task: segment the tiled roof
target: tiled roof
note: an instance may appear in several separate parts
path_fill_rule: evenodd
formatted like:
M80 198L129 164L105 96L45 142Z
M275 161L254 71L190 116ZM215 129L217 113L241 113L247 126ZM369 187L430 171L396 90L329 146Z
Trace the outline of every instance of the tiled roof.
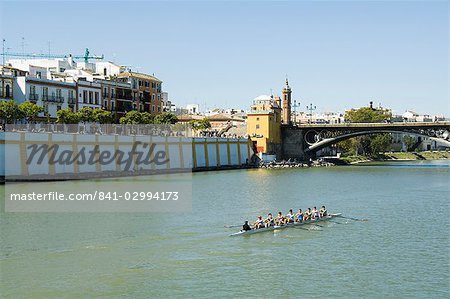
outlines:
M123 72L118 75L118 78L125 78L132 77L145 80L154 81L161 83L162 83L162 81L155 77L147 74L139 73L135 72L131 72L127 71L128 72Z

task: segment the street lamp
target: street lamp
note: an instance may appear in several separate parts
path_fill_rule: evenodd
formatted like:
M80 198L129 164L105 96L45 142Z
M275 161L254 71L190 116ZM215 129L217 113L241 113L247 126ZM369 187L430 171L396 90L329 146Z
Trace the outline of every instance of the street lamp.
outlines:
M298 104L296 100L294 100L294 103L292 107L293 107L294 111L294 125L296 125L296 108L300 107L300 101Z
M310 124L312 124L312 113L315 109L316 111L316 106L313 106L312 102L310 105L306 107L308 111L309 109L310 113Z

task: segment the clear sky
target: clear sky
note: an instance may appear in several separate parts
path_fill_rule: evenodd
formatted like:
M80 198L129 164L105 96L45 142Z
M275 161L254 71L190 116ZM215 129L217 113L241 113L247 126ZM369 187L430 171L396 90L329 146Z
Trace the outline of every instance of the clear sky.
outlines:
M22 36L25 40L25 52L48 52L48 41L52 53L64 53L82 54L87 46L94 54L104 54L107 59L123 65L131 65L134 71L153 73L164 82L163 89L169 93L169 98L177 104L198 103L203 107L236 107L248 109L252 99L261 94L280 94L287 74L294 98L301 103L301 111L310 103L317 106L317 111L342 111L347 108L365 106L370 100L401 113L408 109L423 113L450 115L449 82L449 17L450 9L448 1L430 2L380 2L356 1L310 2L302 1L280 2L236 1L228 2L208 1L198 2L110 1L88 2L43 2L1 1L1 34L11 51L22 51Z

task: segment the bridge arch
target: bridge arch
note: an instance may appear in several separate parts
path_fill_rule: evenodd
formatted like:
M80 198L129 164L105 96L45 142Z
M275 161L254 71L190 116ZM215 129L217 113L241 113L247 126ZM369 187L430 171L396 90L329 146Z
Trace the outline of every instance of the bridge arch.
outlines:
M384 130L374 130L362 131L347 133L331 138L325 138L319 141L308 146L305 150L305 152L314 153L322 149L339 142L345 140L355 137L367 135L381 134L385 133L408 134L420 136L430 138L430 139L444 144L450 147L450 141L443 138L436 137L430 136L424 133L423 134L415 131L408 132L403 130L397 130L388 129Z

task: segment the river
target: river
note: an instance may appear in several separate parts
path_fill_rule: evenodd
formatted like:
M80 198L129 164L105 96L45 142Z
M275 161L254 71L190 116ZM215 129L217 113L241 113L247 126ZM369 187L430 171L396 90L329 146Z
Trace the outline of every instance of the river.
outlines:
M275 297L284 298L305 297L380 298L385 297L450 298L449 220L450 162L445 160L381 163L325 168L295 169L260 169L195 173L192 178L193 200L191 213L2 213L0 220L1 251L0 255L1 297L10 298L125 298L163 298L181 297L198 298ZM224 228L262 215L325 204L328 210L367 221L339 219L308 230L293 228L248 236L228 237L238 229ZM86 187L93 182L85 180Z

